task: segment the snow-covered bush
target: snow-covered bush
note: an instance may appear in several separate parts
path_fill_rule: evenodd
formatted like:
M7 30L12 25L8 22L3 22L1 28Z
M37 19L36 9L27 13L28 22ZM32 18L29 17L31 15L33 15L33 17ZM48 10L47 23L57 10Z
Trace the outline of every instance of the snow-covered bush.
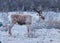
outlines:
M46 19L45 19L44 23L46 24L46 27L44 27L49 29L54 28L60 28L60 13L52 12L45 12L42 14L44 14Z

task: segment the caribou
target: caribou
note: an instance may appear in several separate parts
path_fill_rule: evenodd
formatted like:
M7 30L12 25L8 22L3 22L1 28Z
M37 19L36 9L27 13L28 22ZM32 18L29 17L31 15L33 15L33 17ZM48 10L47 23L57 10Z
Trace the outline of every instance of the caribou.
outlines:
M22 25L26 25L27 26L28 38L29 36L29 31L30 31L29 27L32 23L32 16L27 14L28 15L20 14L13 14L9 17L12 18L10 20L10 24L12 24L7 27L9 27L8 31L9 35L12 35L12 31L11 33L12 28L14 25L14 24L18 23L16 24ZM43 15L40 14L43 12L35 10L36 9L34 9L37 13L38 12L38 16L44 20L45 19Z

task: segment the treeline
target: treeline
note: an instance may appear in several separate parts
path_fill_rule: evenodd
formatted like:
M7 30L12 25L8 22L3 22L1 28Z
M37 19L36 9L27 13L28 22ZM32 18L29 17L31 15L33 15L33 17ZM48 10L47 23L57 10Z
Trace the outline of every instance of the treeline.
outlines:
M60 3L60 0L0 0L0 11L32 11L34 8L40 10L40 9L45 10L58 10L56 9L60 10L60 5L59 7Z

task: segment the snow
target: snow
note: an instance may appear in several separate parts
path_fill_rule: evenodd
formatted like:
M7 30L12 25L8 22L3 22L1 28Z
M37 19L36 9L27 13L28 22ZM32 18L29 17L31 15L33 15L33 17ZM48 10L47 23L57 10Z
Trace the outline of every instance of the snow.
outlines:
M29 37L27 37L27 35L28 33L27 33L27 28L26 25L18 25L16 24L13 26L13 28L12 28L12 33L13 35L12 36L9 36L8 31L6 32L6 31L2 31L0 30L0 40L2 43L60 43L60 30L55 28L52 26L52 28L49 29L49 28L45 28L46 27L45 24L48 25L51 27L50 24L48 24L49 22L48 21L51 20L52 21L53 18L53 21L56 20L58 22L60 17L60 13L52 12L50 11L50 12L43 12L43 14L45 16L46 19L45 19L45 22L43 22L43 20L40 21L40 26L45 26L45 27L42 27L42 29L35 29L34 38L29 38ZM38 20L38 16L36 16L37 13L30 12L28 14L31 14L33 16L33 21L35 20L36 21ZM6 20L2 19L2 17L0 17L1 18L1 20L3 22ZM8 14L12 14L12 12L10 12ZM24 14L27 14L27 12L24 12ZM13 13L15 13L14 11ZM36 19L34 19L35 17ZM5 13L6 14L6 13ZM35 15L34 14L35 14ZM5 15L6 16L6 15ZM58 24L57 24L58 25ZM55 26L56 26L56 25ZM59 26L60 27L60 26ZM0 29L1 29L1 28Z
M60 43L60 33L57 31L60 31L59 29L53 29L55 28L49 29L44 29L46 28L36 30L35 35L36 33L37 38L29 38L26 36L27 34L26 28L27 29L25 26L20 27L19 25L15 25L13 28L13 29L12 33L13 31L13 36L11 37L8 36L7 32L1 31L0 32L0 39L2 42L3 43Z

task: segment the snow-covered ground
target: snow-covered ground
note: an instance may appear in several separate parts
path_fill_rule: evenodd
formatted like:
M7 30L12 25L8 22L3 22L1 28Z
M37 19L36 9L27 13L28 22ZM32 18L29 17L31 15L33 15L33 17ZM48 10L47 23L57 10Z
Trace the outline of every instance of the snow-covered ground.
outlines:
M42 27L42 29L36 29L36 30L34 34L35 37L34 38L29 38L29 37L27 37L27 27L24 25L22 27L21 25L18 25L16 24L16 25L14 25L14 27L12 28L12 32L13 34L12 37L11 37L8 35L8 31L7 32L6 31L2 31L0 30L0 40L2 43L60 43L60 30L59 29L55 29L55 26L58 25L57 27L60 27L59 24L60 13L55 13L55 12L52 12L50 11L50 12L43 12L43 14L45 18L45 21L43 23L41 19L41 23L40 23ZM10 21L8 21L8 18L5 18L5 16L7 17L8 16L8 14L11 14L12 12L9 12L9 13L4 13L5 16L2 15L2 13L0 13L1 16L0 17L3 22L3 23L6 21L6 23ZM28 14L30 14L36 18L36 21L38 18L37 18L36 13L33 12L28 12ZM27 12L24 12L24 14L27 14ZM53 27L52 23L55 24ZM53 21L57 21L57 23ZM13 14L16 12L13 12ZM48 28L51 27L51 29ZM52 23L50 23L52 21ZM35 20L35 19L32 19ZM7 19L5 20L5 19ZM47 25L49 25L47 26ZM7 14L7 15L6 15ZM49 22L50 21L50 22ZM46 25L45 24L46 24ZM43 26L42 26L43 25ZM45 26L44 26L45 25ZM52 26L51 25L52 25ZM43 27L44 26L44 27ZM1 29L1 28L0 29Z

